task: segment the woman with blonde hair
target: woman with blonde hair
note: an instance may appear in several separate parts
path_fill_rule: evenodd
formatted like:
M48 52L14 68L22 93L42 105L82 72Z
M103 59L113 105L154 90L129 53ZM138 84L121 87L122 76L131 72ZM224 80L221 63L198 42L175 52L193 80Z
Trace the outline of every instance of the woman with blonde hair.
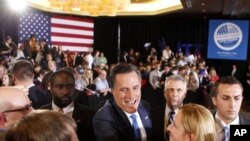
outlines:
M175 117L174 122L167 127L167 129L170 133L170 141L215 141L217 140L216 136L216 132L214 118L210 111L204 107L200 105L196 104L186 104L181 107Z

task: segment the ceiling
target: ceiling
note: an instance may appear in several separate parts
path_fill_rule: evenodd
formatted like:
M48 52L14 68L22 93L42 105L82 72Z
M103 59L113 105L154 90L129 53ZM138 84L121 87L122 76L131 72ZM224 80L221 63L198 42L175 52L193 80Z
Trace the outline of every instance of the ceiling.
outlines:
M158 15L163 13L167 13L178 10L183 9L183 6L180 0L131 0L130 4L125 8L119 9L117 10L116 14L111 16L131 16L150 15ZM28 5L32 6L32 7L46 11L58 13L63 13L79 15L86 16L94 16L87 10L90 9L90 4L80 4L80 3L85 0L61 0L60 1L59 3L62 1L64 1L64 6L60 6L56 7L51 4L51 0L26 0L27 3L28 1ZM109 2L109 0L102 0L103 3L98 4L100 11L97 16L106 16L106 14L101 10L104 4L106 5L104 6L110 5L103 1L105 1ZM74 5L70 5L75 4L74 1L77 1L78 4ZM90 3L93 3L92 0L90 0ZM57 2L59 1L59 0L53 0ZM65 8L66 6L67 10L66 12ZM119 2L120 2L120 0L116 0ZM67 2L70 1L70 4ZM70 10L67 9L70 7ZM100 2L95 2L98 3Z
M178 15L185 16L200 16L207 17L212 16L223 17L244 18L250 18L250 0L181 0L184 7L184 9L178 11L174 11L170 14L167 15L171 15L178 16Z
M131 4L133 8L132 11L120 11L115 15L118 16L135 16L150 15L169 16L180 17L184 16L193 17L202 17L206 18L211 17L215 17L222 18L220 17L242 18L250 18L250 0L131 0ZM36 3L30 4L30 5L36 8L38 8L46 11L55 12L55 11L45 8L42 6L36 4L42 1L49 1L47 0L25 0L28 1L32 1ZM165 4L159 4L164 6L166 6L165 7L153 10L150 11L151 8L153 3L157 3L161 1L161 2L165 1ZM67 13L69 14L84 15L78 12L74 12L76 13ZM56 11L58 13L63 13L63 11ZM2 4L2 2L4 0L0 0ZM167 4L172 3L169 5Z

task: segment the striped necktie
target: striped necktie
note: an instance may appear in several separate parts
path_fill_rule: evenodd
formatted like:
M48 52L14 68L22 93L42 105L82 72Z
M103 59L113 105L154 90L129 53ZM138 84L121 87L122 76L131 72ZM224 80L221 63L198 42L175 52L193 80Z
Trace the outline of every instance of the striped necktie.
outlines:
M173 122L175 114L175 113L176 112L173 111L169 112L169 113L168 117L169 115L168 125L169 125Z

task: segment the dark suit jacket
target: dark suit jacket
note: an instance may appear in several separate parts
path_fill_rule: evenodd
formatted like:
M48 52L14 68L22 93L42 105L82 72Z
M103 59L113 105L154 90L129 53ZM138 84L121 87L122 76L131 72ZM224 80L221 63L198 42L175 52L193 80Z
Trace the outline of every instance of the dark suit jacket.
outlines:
M246 112L240 112L239 115L240 125L250 125L250 113Z
M155 141L164 141L165 136L164 133L164 128L165 112L166 104L163 105L153 109L152 112L152 116L153 122L152 120L153 130L153 137Z
M95 141L95 137L94 130L92 124L92 119L95 113L95 111L83 105L81 105L75 102L74 107L74 108L72 116L75 121L77 125L77 134L80 141ZM52 109L52 103L49 104L42 107L40 108L45 109Z
M239 117L240 125L250 125L250 113L246 112L239 112ZM212 113L215 118L216 111L215 110L211 110Z
M135 138L132 127L129 120L123 111L118 107L113 98L108 100L107 100L103 107L99 109L99 110L95 115L93 119L93 123L97 141L135 141ZM138 112L140 116L147 135L147 141L151 141L152 139L152 127L151 114L150 107L145 102L141 101L140 106L139 104Z
M33 86L29 88L29 92L28 96L29 98L32 102L32 107L36 109L40 107L49 103L50 101L49 97L47 97L45 93L37 87L35 86Z

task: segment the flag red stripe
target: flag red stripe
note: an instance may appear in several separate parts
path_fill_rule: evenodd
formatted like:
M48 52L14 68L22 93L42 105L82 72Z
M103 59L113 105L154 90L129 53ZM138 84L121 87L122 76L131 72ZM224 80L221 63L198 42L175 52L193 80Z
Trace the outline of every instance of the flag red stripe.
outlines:
M72 34L62 33L58 33L52 32L51 35L52 36L64 37L68 37L79 38L92 39L93 39L93 36L85 35L80 35Z
M71 20L84 22L88 22L93 23L93 20L91 19L82 18L78 17L65 16L59 15L53 15L52 18L56 18L60 19Z
M93 31L93 28L86 27L85 28L83 24L83 26L79 26L69 25L61 24L51 23L52 28L53 27L66 28L74 29L83 30Z
M77 43L72 43L74 42L71 43L65 42L51 41L52 43L52 45L65 46L81 46L88 47L92 48L93 46L93 44Z
M82 46L83 50L85 48L93 48L93 43L86 43L82 42L78 43L74 41L78 41L80 39L92 39L93 41L93 35L80 35L72 33L66 33L65 34L64 29L70 29L75 30L79 32L85 31L88 32L92 32L93 34L94 30L93 27L88 27L89 24L94 24L92 19L89 19L77 17L68 16L58 15L54 15L51 17L55 19L69 20L65 22L67 23L62 22L60 23L53 23L52 21L51 26L53 28L62 28L58 30L63 33L54 32L56 31L51 31L51 37L59 37L72 38L76 38L76 40L73 39L68 42L62 40L62 39L51 41L52 45L56 45L64 47L71 46L67 48L72 48L72 50L76 50L75 47L81 48ZM85 22L79 25L74 25L75 22Z

